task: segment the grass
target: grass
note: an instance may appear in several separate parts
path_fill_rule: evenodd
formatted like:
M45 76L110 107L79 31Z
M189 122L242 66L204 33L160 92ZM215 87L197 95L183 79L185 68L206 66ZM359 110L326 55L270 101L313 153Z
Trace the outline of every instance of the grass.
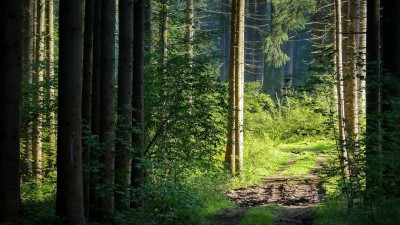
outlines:
M239 225L273 225L274 223L275 218L274 214L275 214L282 208L278 206L270 206L266 207L257 207L249 209L246 213L244 217L240 222Z
M304 175L310 173L317 163L318 159L318 154L311 152L306 151L296 157L296 159L295 163L284 170L279 174L282 175L290 175L295 176Z

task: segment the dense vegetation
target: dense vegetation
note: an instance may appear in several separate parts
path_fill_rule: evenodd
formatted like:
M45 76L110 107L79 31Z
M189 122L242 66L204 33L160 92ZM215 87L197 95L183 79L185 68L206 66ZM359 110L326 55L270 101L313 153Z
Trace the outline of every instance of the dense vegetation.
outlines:
M0 224L160 224L164 225L195 224L212 224L212 218L221 210L238 207L225 196L228 190L260 184L264 178L272 175L305 176L323 161L324 168L319 172L326 196L323 203L316 208L315 224L397 224L400 219L399 88L400 22L397 15L400 3L386 0L198 0L148 0L144 1L114 0L57 1L49 0L15 0L0 9L1 44L0 65L0 180ZM265 207L255 207L246 212L240 224L274 224L275 217L282 209L278 204Z

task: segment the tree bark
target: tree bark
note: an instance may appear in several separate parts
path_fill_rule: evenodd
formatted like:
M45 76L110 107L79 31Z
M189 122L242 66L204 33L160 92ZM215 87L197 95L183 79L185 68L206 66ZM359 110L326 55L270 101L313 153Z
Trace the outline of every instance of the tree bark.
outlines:
M46 21L47 19L46 28L47 37L46 40L46 61L47 59L46 68L46 82L47 86L46 89L47 98L51 105L54 103L55 99L54 78L55 78L54 63L54 4L53 0L46 0ZM55 116L55 112L51 106L50 109L47 113L46 118L48 122L49 128L49 140L50 150L55 151L56 149L56 129Z
M91 131L94 136L99 137L100 133L100 88L101 54L101 30L102 0L94 0L93 37L93 63L92 86L91 111ZM95 187L98 183L100 174L91 169L90 178L90 210L89 214L90 220L94 221L98 219L99 215L99 201L97 192ZM99 168L99 156L100 152L99 149L91 149L90 154L91 168ZM99 141L98 139L95 140Z
M37 86L37 91L33 97L33 104L36 108L36 112L34 113L32 127L32 147L34 167L34 175L39 182L42 178L43 165L42 164L42 121L43 123L42 113L43 103L42 105L43 95L42 96L43 88L43 84L45 56L45 24L45 0L37 0L37 7L36 5L37 13L36 35L35 58L35 72L33 75L33 83Z
M0 37L1 41L0 46L1 51L0 58L0 100L1 104L0 111L0 141L1 145L0 156L0 223L13 223L17 224L19 207L20 180L19 175L20 133L20 113L22 74L22 45L21 41L22 33L22 0L16 0L5 3L0 9Z
M100 163L104 165L101 170L102 175L101 180L101 184L109 187L114 185L114 161L115 145L114 141L115 135L115 107L114 103L115 67L115 39L116 17L116 4L115 0L111 0L109 1L102 1L101 38L101 47L100 96L100 142L102 146L101 152ZM114 212L114 192L107 188L103 192L104 197L100 198L99 210L101 210L100 219L104 221L109 221Z
M132 136L131 132L132 128L132 111L131 107L132 99L133 53L133 2L129 0L119 0L119 44L124 47L119 49L118 82L118 117L117 134L118 140L116 147L116 155L115 168L116 172L115 182L118 188L118 192L115 193L116 201L116 210L127 210L129 207L129 191L131 167L131 154Z
M232 0L231 35L231 53L230 60L229 83L229 103L228 126L228 131L227 146L225 156L225 161L228 165L228 169L234 174L240 173L243 168L243 124L244 82L244 14L245 4L244 0Z
M58 107L59 111L58 120L58 138L57 167L58 171L57 182L56 209L56 213L61 219L61 224L77 224L75 225L85 224L83 202L82 165L81 132L81 125L82 119L81 115L82 99L82 79L83 57L83 34L82 30L83 24L82 20L83 8L83 1L70 0L70 1L60 1L60 20L59 35L60 39L59 66L59 96Z
M342 5L341 0L335 0L335 26L336 34L335 41L336 63L335 61L336 69L337 95L338 111L339 133L339 141L340 161L341 167L343 171L343 175L349 175L348 163L347 165L348 160L346 146L346 136L344 106L344 95L343 62L343 47L342 38L343 40L342 31Z
M22 47L23 51L23 60L22 64L23 68L23 84L28 86L32 85L33 59L33 38L34 40L33 31L34 22L33 19L33 0L24 0L23 2L24 6L23 13ZM25 173L27 179L30 179L33 171L32 164L32 144L31 133L32 135L31 126L31 115L29 114L22 117L21 126L21 133L22 141L24 144L24 151L23 160L26 165L27 169L26 174ZM25 96L22 100L22 108L29 108L31 103L31 99L29 96Z
M93 38L94 16L94 0L86 0L85 5L84 39L83 66L83 77L82 100L82 122L86 127L86 129L89 129L91 124L92 104L92 87L93 65ZM83 150L82 157L84 169L83 174L83 185L84 201L85 217L89 219L90 203L90 181L91 159L90 154L91 150L89 144L90 143L83 143Z
M230 49L229 72L229 78L228 82L229 92L229 98L228 102L229 106L228 111L228 122L227 143L225 155L225 162L227 165L229 171L234 175L236 171L236 154L235 150L236 140L235 141L236 135L235 136L236 130L235 115L236 103L235 99L236 93L236 76L235 78L236 69L235 62L237 62L238 52L238 45L236 36L238 35L237 28L238 21L236 22L237 18L238 8L236 0L232 0L231 17L231 28Z
M345 9L345 20L343 24L344 26L345 37L347 37L343 43L343 59L344 67L343 65L344 88L344 104L345 116L347 149L349 152L349 159L351 162L356 148L358 137L358 123L359 125L358 116L358 95L357 91L358 87L357 78L357 69L356 65L357 59L357 42L356 38L357 10L358 7L357 0L348 0L344 8Z
M141 160L143 159L144 143L144 71L144 5L142 1L134 2L134 25L133 23L134 31L133 38L134 42L133 49L135 49L133 56L133 77L132 86L133 90L132 97L132 106L133 110L132 115L133 121L133 127L137 128L138 131L132 133L132 142L134 153L132 161L131 183L134 188L137 188L141 186L143 181L143 171L140 167ZM166 49L167 39L166 24L164 24L163 34L164 36L163 40L164 46ZM134 202L132 206L138 206L138 202ZM165 49L162 53L166 54Z

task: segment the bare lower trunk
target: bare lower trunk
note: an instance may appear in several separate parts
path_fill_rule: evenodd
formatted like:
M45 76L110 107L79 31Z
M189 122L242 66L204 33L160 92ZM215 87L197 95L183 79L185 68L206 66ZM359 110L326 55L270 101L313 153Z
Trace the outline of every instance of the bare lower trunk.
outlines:
M59 111L58 118L57 169L56 215L59 216L61 224L66 225L70 224L81 225L85 225L83 201L82 164L81 133L82 80L83 56L83 28L82 18L83 14L83 1L60 1L60 31L59 35L60 39L59 66L59 96L58 107Z
M20 183L19 175L20 133L20 108L21 98L22 68L22 46L21 42L22 32L22 9L23 5L21 0L16 0L5 3L0 9L0 37L1 41L0 46L1 51L0 54L0 101L1 105L0 110L0 141L1 145L0 158L0 224L18 224Z

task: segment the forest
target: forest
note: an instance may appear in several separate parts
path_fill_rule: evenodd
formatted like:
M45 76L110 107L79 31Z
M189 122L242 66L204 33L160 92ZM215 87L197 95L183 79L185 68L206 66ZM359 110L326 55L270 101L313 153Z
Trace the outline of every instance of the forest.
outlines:
M292 225L396 225L400 224L400 16L400 1L394 0L11 0L0 6L0 166L0 225L11 225L107 225Z

